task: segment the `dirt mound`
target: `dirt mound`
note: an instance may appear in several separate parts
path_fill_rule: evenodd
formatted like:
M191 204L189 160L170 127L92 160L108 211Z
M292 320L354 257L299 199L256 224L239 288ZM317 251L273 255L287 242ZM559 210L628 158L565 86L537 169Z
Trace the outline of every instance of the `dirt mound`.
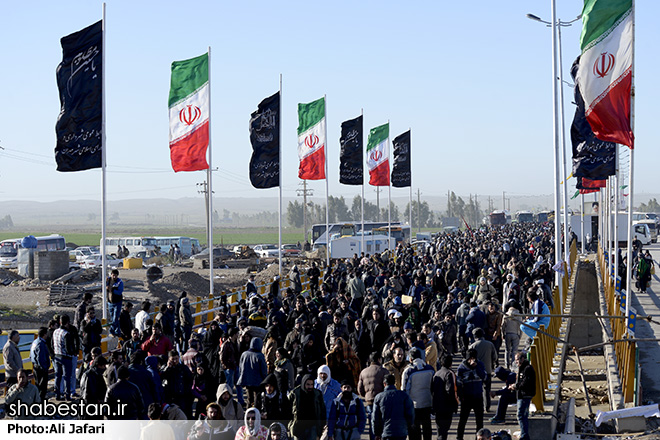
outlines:
M172 293L178 296L184 289L191 296L207 296L209 289L209 284L208 280L196 273L191 271L183 271L170 274L151 284L149 291L155 295L161 296L167 292Z
M14 281L17 281L25 279L24 278L16 273L12 271L4 269L0 269L0 284L4 284L5 285L9 284Z

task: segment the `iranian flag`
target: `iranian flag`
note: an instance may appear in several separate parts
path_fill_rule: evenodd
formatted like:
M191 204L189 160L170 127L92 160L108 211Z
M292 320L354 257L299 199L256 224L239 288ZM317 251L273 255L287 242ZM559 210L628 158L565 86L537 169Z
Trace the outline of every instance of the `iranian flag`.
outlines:
M389 123L371 129L368 137L367 152L367 165L370 176L369 184L373 186L390 186L389 149Z
M208 53L198 57L182 61L176 61L172 63L171 74L171 84L169 98L169 112L170 132L169 141L172 166L175 172L204 170L209 168L206 158L206 154L209 143L209 82Z
M633 148L634 140L630 122L631 108L632 69L633 49L633 16L632 0L585 0L583 12L583 26L581 38L581 54L577 79L585 104L585 115L596 137L601 140L623 144Z
M305 104L299 103L298 108L299 125L298 128L298 153L300 161L298 175L300 179L309 180L321 180L326 178L325 173L325 147L326 141L325 136L326 130L325 107L325 98L321 98L313 102Z

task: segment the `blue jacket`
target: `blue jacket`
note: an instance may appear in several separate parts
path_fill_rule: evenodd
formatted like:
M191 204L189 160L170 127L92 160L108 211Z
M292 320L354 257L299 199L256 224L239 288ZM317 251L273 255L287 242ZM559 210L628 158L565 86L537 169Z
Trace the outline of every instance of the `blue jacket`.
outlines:
M251 341L249 350L243 353L242 354L239 363L239 377L237 383L240 386L260 386L267 374L267 366L265 358L261 351L263 345L262 338L254 337Z
M330 402L330 407L328 422L328 435L332 438L335 434L335 429L357 429L359 436L363 433L366 423L366 415L364 405L359 397L354 392L347 408L340 393L334 401Z
M49 369L50 365L50 359L48 346L43 338L39 337L33 341L30 350L30 358L32 363L39 366L44 369Z
M333 402L341 392L341 386L337 380L330 378L328 384L324 385L319 384L318 381L314 380L314 387L320 391L321 391L326 409L326 418L328 418L330 413L330 408Z
M487 374L483 362L477 360L477 366L473 369L469 367L466 360L459 365L457 372L457 381L459 398L462 400L465 398L481 398L483 393L483 382L486 378Z
M392 437L406 437L408 434L408 428L412 426L414 422L414 406L412 401L408 395L403 391L397 390L394 385L389 385L380 393L375 397L371 422L374 429L374 435L387 438Z
M484 329L486 324L486 315L477 307L473 307L467 317L466 322L468 325L467 331L470 332L475 328L479 328Z

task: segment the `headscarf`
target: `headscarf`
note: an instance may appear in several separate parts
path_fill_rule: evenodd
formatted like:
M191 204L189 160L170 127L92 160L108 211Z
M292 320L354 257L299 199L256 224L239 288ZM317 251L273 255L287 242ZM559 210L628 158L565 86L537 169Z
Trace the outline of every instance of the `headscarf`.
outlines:
M260 413L258 409L253 407L253 408L246 409L244 419L246 431L247 430L251 436L256 436L259 432L261 425L261 418ZM253 412L255 416L254 428L250 430L248 423L248 415Z
M330 368L326 365L324 364L319 367L317 371L317 376L316 383L317 383L322 386L328 384L332 378ZM327 376L325 380L322 380L320 374L325 372Z

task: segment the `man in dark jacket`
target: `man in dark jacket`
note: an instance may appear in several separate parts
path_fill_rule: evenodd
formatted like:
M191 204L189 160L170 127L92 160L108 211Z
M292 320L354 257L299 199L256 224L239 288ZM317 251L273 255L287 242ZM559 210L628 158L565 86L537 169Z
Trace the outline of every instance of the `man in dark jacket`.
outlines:
M406 392L397 390L395 386L395 376L389 373L384 382L385 390L376 396L374 404L371 422L374 432L376 440L403 440L407 437L409 430L413 426L415 413L413 402Z
M145 365L145 360L147 356L146 351L138 350L131 354L130 359L129 371L130 373L129 380L139 387L143 400L143 404L144 408L148 408L151 403L157 402L156 384L154 382L151 374L147 369Z
M433 407L436 417L436 421L438 433L438 438L442 440L447 440L449 431L452 421L453 414L457 411L459 402L456 386L456 378L455 373L450 369L454 358L449 354L444 354L441 360L442 367L435 373L432 381L431 390L433 397Z
M240 358L237 385L242 387L246 387L248 391L248 407L255 407L261 385L267 374L267 363L264 355L261 351L263 346L262 338L254 337L250 342L250 347L248 351L243 352Z
M292 412L292 418L289 424L289 430L293 435L295 440L315 440L321 436L322 429L326 424L326 411L323 396L320 390L314 388L314 380L312 375L306 374L303 378L301 384L292 391L289 396Z
M372 313L373 320L367 324L372 346L372 350L381 353L386 340L391 336L389 325L384 321L382 312L379 308L375 308Z
M126 341L131 338L131 333L134 327L131 318L131 312L133 305L131 302L125 301L121 310L119 318L119 325L122 339Z
M81 392L83 400L86 404L98 405L103 403L107 392L107 388L103 374L107 365L107 361L103 356L99 356L92 361L91 367L84 373L81 382ZM87 416L84 418L102 420L103 418L103 414L99 414L95 416Z
M88 307L86 313L85 317L81 322L80 328L82 335L82 343L84 359L89 354L94 347L100 347L101 343L103 328L100 320L96 319L96 313L94 307Z
M475 349L469 349L467 353L467 358L460 365L457 372L457 382L461 404L459 423L457 430L457 440L462 440L469 415L474 409L477 431L483 427L483 415L484 411L483 402L483 382L486 377L486 373L485 368L482 362L478 360L478 355Z
M142 397L137 386L129 381L130 372L126 366L120 366L117 371L118 381L107 390L105 401L111 407L107 419L126 420L136 420L143 419L144 411Z
M179 406L190 419L192 416L192 393L191 393L193 378L191 371L184 365L180 363L179 353L174 349L169 352L167 365L162 371L161 375L166 403L173 403Z
M515 354L515 360L518 367L518 375L516 384L509 385L512 390L517 390L517 416L521 431L520 440L530 440L529 431L529 424L528 420L529 414L529 409L532 397L536 395L536 374L534 369L522 352Z
M343 317L341 312L338 311L333 314L333 320L332 324L328 325L325 335L324 341L325 345L326 351L330 352L334 347L336 340L341 337L346 341L349 341L349 335L348 330L346 326L343 322Z
M50 358L48 346L45 340L48 331L46 327L41 327L38 332L38 336L32 343L30 351L30 358L33 365L33 372L35 377L35 381L40 393L41 400L45 401L48 388L48 371L50 367Z
M501 366L495 369L494 373L496 377L504 382L504 387L497 391L491 392L491 397L499 396L499 399L495 416L489 420L491 424L505 424L506 412L508 405L517 402L517 394L515 390L509 388L509 386L516 383L517 378L515 373Z

